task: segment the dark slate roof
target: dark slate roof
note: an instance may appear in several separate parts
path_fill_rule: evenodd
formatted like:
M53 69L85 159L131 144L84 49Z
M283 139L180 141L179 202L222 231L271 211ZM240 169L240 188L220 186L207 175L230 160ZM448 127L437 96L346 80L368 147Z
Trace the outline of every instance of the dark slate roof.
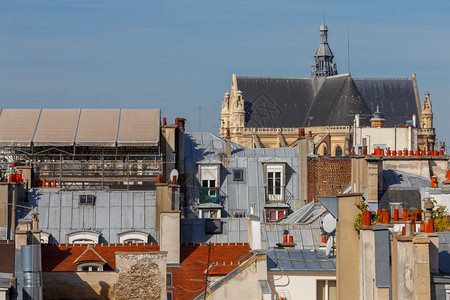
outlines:
M242 91L245 103L246 119L247 127L298 127L303 126L312 103L314 96L312 81L308 78L275 78L253 77L237 77L237 83L238 89Z
M337 76L327 77L316 97L308 117L311 118L311 126L322 126L326 125L330 126L347 125L352 125L355 114L360 114L364 115L371 114L371 112L361 96L361 95L352 79L349 75L341 75Z
M392 127L396 125L405 125L407 120L411 120L413 113L418 117L418 107L417 107L412 78L355 78L353 80L365 101L372 112L376 112L376 107L378 104L386 120L385 127Z
M245 105L247 127L294 127L338 125L353 125L353 115L357 113L364 114L373 114L378 104L386 119L386 126L405 125L407 120L411 119L414 113L417 117L419 108L416 101L412 79L404 78L353 78L348 75L327 76L318 92L315 91L313 81L309 78L237 77L237 88L242 91ZM368 125L370 118L361 118L362 125ZM309 124L308 117L313 117Z
M291 249L272 249L270 250L260 250L267 254L267 269L274 271L291 271L314 272L336 272L336 263L335 259L326 257L325 252L321 250L315 251Z
M431 180L425 177L415 175L391 169L383 169L383 186L384 190L379 194L379 209L389 209L390 203L405 203L405 208L416 208L421 205L421 199L420 188L429 187Z

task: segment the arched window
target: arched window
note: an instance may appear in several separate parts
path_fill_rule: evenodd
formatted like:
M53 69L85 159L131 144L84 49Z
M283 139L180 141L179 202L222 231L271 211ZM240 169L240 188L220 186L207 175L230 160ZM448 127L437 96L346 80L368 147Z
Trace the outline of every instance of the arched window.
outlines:
M335 150L335 156L342 156L342 148L339 146L337 146Z
M328 155L328 151L326 143L325 144L324 142L320 144L317 154L320 155Z
M98 244L100 233L91 231L76 231L78 232L74 232L67 235L67 242L70 244Z
M125 232L118 234L118 237L119 243L147 243L149 234L144 232L138 231L127 231L129 232Z

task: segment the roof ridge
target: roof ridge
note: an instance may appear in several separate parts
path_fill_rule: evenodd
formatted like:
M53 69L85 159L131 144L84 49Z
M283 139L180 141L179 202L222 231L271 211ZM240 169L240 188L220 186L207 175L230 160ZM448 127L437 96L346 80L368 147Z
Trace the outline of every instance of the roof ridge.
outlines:
M372 77L362 78L352 77L353 79L362 80L412 80L411 78L405 77L379 77L381 78Z
M87 245L87 247L85 251L76 259L75 259L74 263L80 262L84 260L80 259L84 256L90 251L94 252L99 259L105 263L107 263L107 261L96 251L92 245Z
M252 79L294 79L299 80L297 79L307 80L311 80L311 78L305 77L282 77L264 76L237 76L237 78Z

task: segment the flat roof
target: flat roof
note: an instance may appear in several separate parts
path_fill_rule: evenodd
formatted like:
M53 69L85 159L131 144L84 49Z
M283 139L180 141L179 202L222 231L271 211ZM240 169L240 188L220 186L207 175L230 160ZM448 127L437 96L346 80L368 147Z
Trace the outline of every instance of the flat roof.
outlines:
M160 109L154 109L3 109L0 114L0 146L9 147L52 146L89 146L106 147L125 146L137 146L152 147L158 145L160 133Z

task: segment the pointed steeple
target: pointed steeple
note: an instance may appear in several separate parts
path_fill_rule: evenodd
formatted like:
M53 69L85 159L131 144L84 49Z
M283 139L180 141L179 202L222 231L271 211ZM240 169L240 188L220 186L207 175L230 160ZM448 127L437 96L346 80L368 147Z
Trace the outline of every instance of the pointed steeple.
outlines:
M311 66L311 78L318 77L323 77L337 75L337 65L333 61L334 56L328 44L327 39L327 35L328 29L326 24L324 19L320 27L320 42L318 47L314 55L315 62Z

